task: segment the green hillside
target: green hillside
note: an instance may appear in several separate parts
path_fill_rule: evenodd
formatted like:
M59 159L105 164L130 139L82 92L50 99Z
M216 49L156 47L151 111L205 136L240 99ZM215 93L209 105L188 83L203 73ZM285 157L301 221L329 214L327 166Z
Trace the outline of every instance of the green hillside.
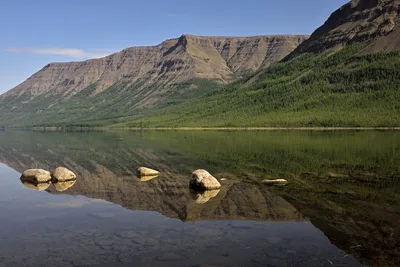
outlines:
M201 79L192 79L185 83L176 85L174 92L168 92L158 95L159 101L150 107L142 108L134 106L137 103L131 100L142 101L146 94L157 89L159 85L155 84L142 88L143 82L137 82L131 85L119 83L110 87L99 94L89 97L96 88L96 84L91 85L71 98L60 101L59 97L55 96L43 96L32 99L24 94L17 98L9 97L0 102L0 126L5 125L9 127L55 126L66 126L70 125L81 126L103 126L118 123L134 118L141 118L152 111L161 109L179 104L190 99L194 99L199 98L213 90L217 90L222 86L213 80Z
M287 62L276 64L250 78L224 86L211 81L197 79L176 87L175 94L170 95L151 108L131 109L130 97L137 93L134 86L128 87L122 84L110 88L95 97L86 97L92 89L88 88L67 101L38 112L26 112L27 106L22 110L12 107L14 103L5 101L8 112L0 112L0 123L9 126L98 126L125 127L299 127L303 126L322 127L400 127L400 52L363 54L364 45L355 44L338 51L319 54L305 53ZM51 99L45 98L28 102L32 111L50 105Z
M153 113L144 114L142 118L115 125L117 126L138 127L142 126L161 127L165 126L170 127L183 126L202 127L213 126L217 127L278 126L288 127L303 126L339 126L359 127L400 126L400 52L370 54L366 56L359 52L363 50L363 45L351 45L342 50L335 52L326 52L322 54L304 54L288 62L282 62L274 65L262 73L257 74L256 78L227 86L222 90L197 100L189 102Z

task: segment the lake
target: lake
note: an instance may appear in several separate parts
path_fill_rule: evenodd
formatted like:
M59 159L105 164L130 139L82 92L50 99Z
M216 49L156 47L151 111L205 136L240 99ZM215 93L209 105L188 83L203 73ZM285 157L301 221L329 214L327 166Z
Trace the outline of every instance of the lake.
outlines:
M53 132L1 131L0 136L0 240L0 266L400 266L400 131L261 131L257 132L179 131L85 132ZM26 169L39 168L52 171L59 166L66 166L78 176L77 182L57 187L53 185L34 185L20 182L21 173ZM193 171L200 168L207 170L221 181L222 189L210 192L193 192L188 187L188 179ZM160 175L154 179L142 180L135 176L136 169L143 166L161 171ZM290 182L285 186L272 186L261 183L264 179L283 178Z

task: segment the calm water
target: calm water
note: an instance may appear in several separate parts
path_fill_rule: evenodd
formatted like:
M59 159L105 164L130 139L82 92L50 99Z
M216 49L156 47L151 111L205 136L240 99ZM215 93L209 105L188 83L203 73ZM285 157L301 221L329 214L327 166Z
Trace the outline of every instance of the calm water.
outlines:
M65 133L10 132L0 132L0 266L400 266L400 132L175 132ZM38 188L20 181L20 173L29 168L40 168L51 170L59 166L66 166L77 174L78 182L57 188L53 185ZM189 191L188 178L194 169L206 168L216 177L226 179L221 190L203 194ZM146 166L162 171L159 177L146 181L139 180L134 174L139 166ZM290 183L286 186L266 186L260 182L266 178L286 178Z

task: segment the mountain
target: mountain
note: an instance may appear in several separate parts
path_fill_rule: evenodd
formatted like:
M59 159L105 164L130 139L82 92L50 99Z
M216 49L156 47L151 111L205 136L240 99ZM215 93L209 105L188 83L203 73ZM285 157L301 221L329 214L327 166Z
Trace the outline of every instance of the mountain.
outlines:
M40 125L44 123L68 123L90 119L91 114L96 119L118 118L127 114L136 114L138 109L172 105L201 96L211 91L218 89L220 84L227 83L266 67L287 55L309 36L299 35L264 36L244 37L204 37L185 34L178 38L165 41L159 45L150 47L133 47L103 58L78 62L49 64L21 84L0 96L0 124L26 126L32 123Z
M400 7L400 0L352 0L333 13L324 24L313 33L310 38L296 49L292 56L300 53L309 52L321 52L327 49L331 49L340 48L348 44L359 42L367 42L368 46L365 48L365 52L373 53L374 52L388 52L400 50L400 21L399 17Z
M400 83L399 0L353 0L335 11L324 24L296 49L282 61L267 68L261 69L251 77L229 85L211 95L143 116L126 118L115 126L121 127L140 127L144 125L154 127L177 127L181 126L192 127L396 127L400 126L400 93L398 89Z
M353 0L338 9L308 39L304 36L285 36L240 38L220 37L200 37L185 35L178 39L169 40L148 52L148 48L133 48L103 59L62 65L71 70L58 69L59 65L50 65L17 87L0 97L0 125L15 126L100 126L125 127L336 127L398 127L400 123L400 94L400 48L398 40L399 8L400 0ZM136 55L131 62L119 60L127 51ZM105 68L88 67L99 62ZM87 65L87 69L82 73L74 71ZM137 58L140 53L141 63L135 64Z
M1 96L0 99L6 100L25 99L20 105L28 103L34 98L40 96L57 96L59 101L71 98L89 86L93 86L89 96L98 94L117 83L122 84L126 87L132 86L143 89L140 97L139 105L145 106L153 104L158 101L160 93L173 89L177 85L195 78L204 79L211 79L221 83L228 82L267 66L279 60L295 49L308 36L266 36L244 37L203 37L184 34L179 38L165 41L156 46L148 47L132 47L106 57L82 62L60 63L52 63L47 65L24 82ZM131 100L138 103L137 96L132 95ZM151 84L156 87L152 90L148 89Z

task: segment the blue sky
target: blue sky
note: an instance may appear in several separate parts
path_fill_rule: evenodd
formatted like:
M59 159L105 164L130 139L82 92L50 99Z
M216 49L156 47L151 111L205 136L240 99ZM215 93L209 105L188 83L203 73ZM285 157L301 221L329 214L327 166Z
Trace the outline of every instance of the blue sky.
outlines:
M66 1L50 0L0 0L0 93L7 91L21 82L50 62L78 61L103 56L132 46L157 44L166 39L177 37L184 33L209 36L245 36L271 34L310 34L327 19L332 12L349 0L282 0L278 1L260 0L204 0L200 1L180 0L146 0L70 0Z

